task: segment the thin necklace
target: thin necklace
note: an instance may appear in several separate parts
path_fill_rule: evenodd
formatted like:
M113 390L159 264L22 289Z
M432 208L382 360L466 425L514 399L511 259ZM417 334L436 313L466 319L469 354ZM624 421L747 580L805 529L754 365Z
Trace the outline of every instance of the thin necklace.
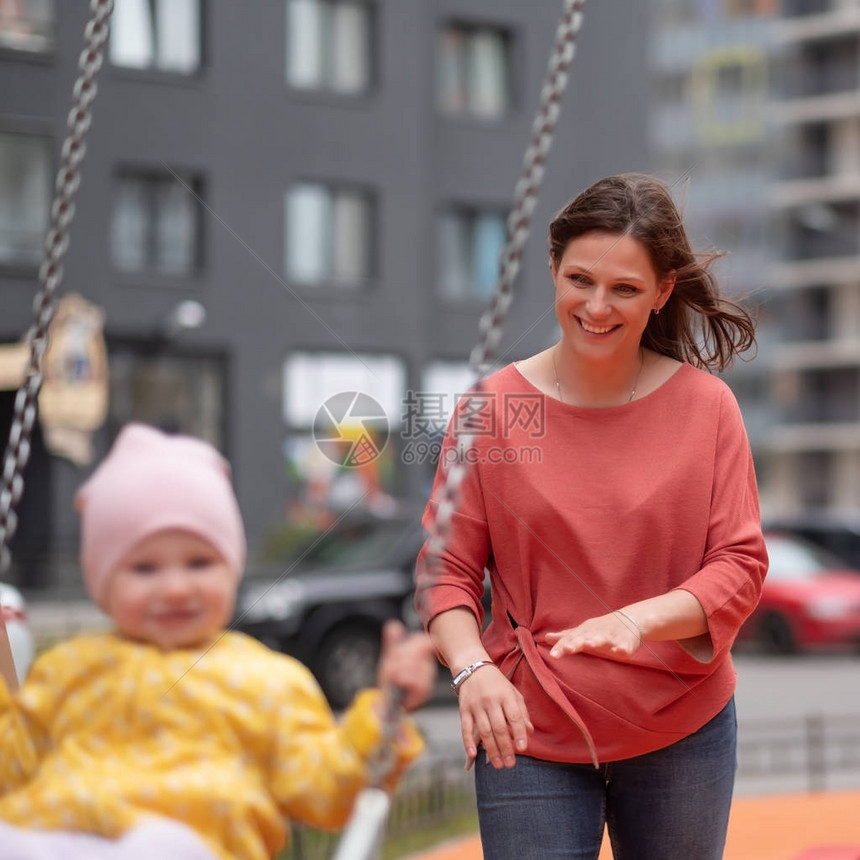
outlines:
M634 399L644 364L644 351L640 346L640 365L631 391L627 403L630 403ZM556 362L556 352L558 346L553 348L552 353L552 360L555 379L555 383L557 392L557 398L563 403L567 403L562 396Z

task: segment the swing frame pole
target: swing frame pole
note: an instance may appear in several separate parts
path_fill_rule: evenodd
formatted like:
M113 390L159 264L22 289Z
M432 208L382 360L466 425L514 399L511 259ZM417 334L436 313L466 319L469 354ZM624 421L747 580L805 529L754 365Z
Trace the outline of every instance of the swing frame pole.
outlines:
M16 509L24 490L23 474L31 453L30 439L37 414L39 393L43 380L42 372L44 356L48 346L49 327L57 305L56 293L63 279L62 261L68 248L70 227L74 217L74 198L80 184L80 168L86 152L86 136L91 124L91 108L97 92L96 79L103 61L103 52L109 30L109 19L113 9L113 0L90 0L90 16L85 31L86 43L78 62L80 72L73 89L73 106L68 117L68 134L63 143L61 163L56 179L50 226L45 240L43 261L39 270L40 287L33 304L34 324L25 336L31 350L23 382L17 393L7 446L4 453L0 486L0 579L5 577L11 565L10 543L17 529ZM17 690L18 683L5 623L0 620L0 671L10 690Z

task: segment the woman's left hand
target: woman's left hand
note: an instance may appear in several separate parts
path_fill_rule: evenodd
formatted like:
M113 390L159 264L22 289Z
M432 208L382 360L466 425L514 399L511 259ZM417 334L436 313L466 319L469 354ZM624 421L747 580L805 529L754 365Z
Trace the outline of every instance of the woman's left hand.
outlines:
M567 654L588 653L614 657L631 656L636 652L642 643L641 631L634 620L618 612L612 612L586 620L576 627L546 634L546 641L552 645L550 657L559 658Z

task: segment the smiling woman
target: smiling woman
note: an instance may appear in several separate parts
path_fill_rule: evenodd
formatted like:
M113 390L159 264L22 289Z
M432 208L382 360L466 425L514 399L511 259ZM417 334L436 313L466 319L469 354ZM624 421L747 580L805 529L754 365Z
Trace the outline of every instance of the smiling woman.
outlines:
M431 534L446 479L447 453L456 453L456 430L469 420L477 454L460 487L459 501L439 563L431 570L429 546L422 550L417 567L419 610L440 655L458 681L462 737L468 763L474 761L484 856L493 860L539 860L552 855L596 860L606 824L616 856L721 858L735 770L734 672L729 650L741 624L757 603L767 563L752 458L737 403L724 383L703 370L721 369L754 342L754 324L744 309L721 298L705 257L693 253L668 189L653 177L633 174L602 179L570 202L550 223L550 265L561 337L555 346L484 378L476 395L487 408L479 428L462 413L453 418L424 522ZM518 402L539 403L539 421L527 424L509 420ZM538 445L540 457L495 461L488 452L501 448L521 451ZM493 619L482 633L484 568L490 573Z

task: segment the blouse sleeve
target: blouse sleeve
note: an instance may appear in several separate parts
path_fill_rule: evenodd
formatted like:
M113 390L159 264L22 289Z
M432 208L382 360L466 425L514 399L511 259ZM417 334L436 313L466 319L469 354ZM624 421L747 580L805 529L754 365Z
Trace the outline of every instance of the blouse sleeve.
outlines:
M297 664L289 669L289 702L279 713L275 750L271 765L272 793L284 817L321 829L337 829L345 824L358 793L370 782L369 761L383 740L383 726L375 708L381 695L378 690L367 690L360 693L338 723L315 680L305 668ZM384 787L392 790L406 766L423 751L424 744L413 721L407 718L394 745L395 765Z
M752 457L739 406L727 387L721 399L714 458L714 472L707 544L701 569L678 587L696 596L707 614L709 634L679 643L693 656L704 663L716 660L729 650L741 625L757 605L768 564L767 553L761 529L757 487Z
M24 784L35 774L49 744L49 726L58 706L57 677L62 675L63 661L57 649L36 660L24 683L13 696L4 681L0 678L0 795L10 792Z
M479 468L476 462L470 462L466 468L466 473L459 487L456 508L450 521L445 547L436 560L431 557L429 537L418 555L415 574L416 584L415 604L425 628L436 615L459 606L465 606L474 613L482 628L484 619L482 600L484 589L484 571L492 552L484 500L480 480ZM428 536L436 520L440 501L457 443L455 433L463 400L450 423L440 457L430 498L424 513L422 523ZM477 456L479 450L474 446L470 453Z

